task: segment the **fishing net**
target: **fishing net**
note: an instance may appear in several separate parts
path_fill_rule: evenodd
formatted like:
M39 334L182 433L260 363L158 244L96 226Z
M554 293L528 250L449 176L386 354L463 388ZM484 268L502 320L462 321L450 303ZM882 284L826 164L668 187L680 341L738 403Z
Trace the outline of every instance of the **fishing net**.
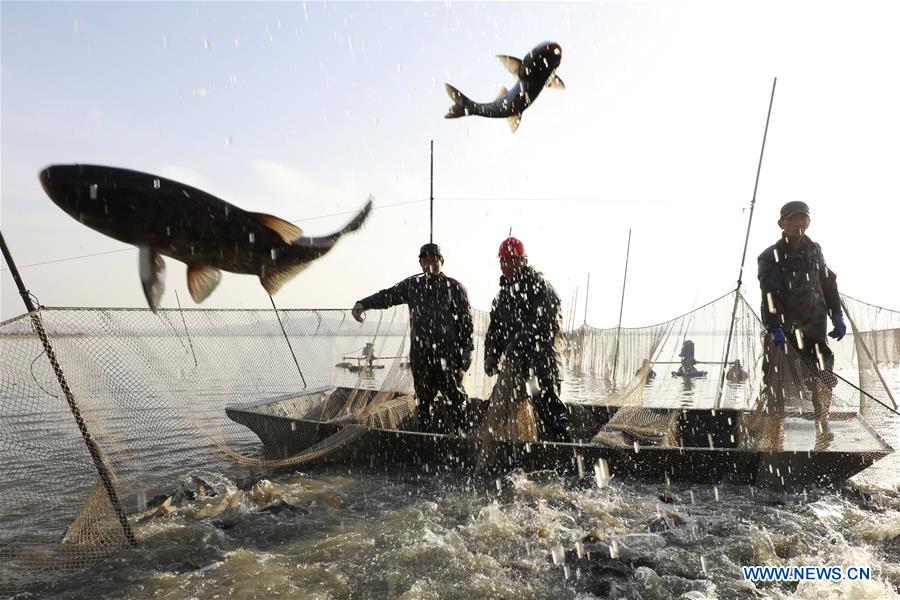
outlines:
M361 326L344 310L149 310L45 308L0 324L0 503L0 595L84 568L147 535L142 524L167 515L181 495L208 497L210 474L227 473L232 480L254 481L271 469L334 458L373 429L416 428L412 377L408 363L408 314L402 308L373 312ZM898 426L891 408L896 394L898 313L844 298L852 334L836 346L835 380L824 381L830 392L824 416L809 367L787 353L779 366L781 384L773 387L761 372L767 344L759 319L742 297L731 293L671 321L649 327L614 329L584 327L566 336L571 371L598 383L583 414L608 411L610 419L584 423L579 441L600 443L609 448L725 446L750 451L801 448L813 453L842 449L882 456L896 441ZM475 310L475 361L462 382L470 397L489 399L495 382L483 372L483 343L489 315ZM522 416L520 387L513 381L497 390L495 415L512 438L531 437ZM220 518L236 512L239 505L267 495L256 491L224 493L199 514ZM720 412L733 427L713 432L685 417L698 407ZM817 447L816 426L825 417L834 436L827 448ZM744 375L729 376L736 359Z
M607 382L606 394L598 394L592 404L615 410L610 418L592 438L592 442L619 448L646 446L728 448L758 452L851 452L861 460L881 458L900 442L900 421L897 417L895 395L900 383L897 373L900 313L842 297L852 331L842 341L830 343L835 353L834 372L826 371L789 345L784 353L772 348L759 317L740 294L730 293L675 319L649 327L600 329L584 326L567 335L568 359L575 372Z
M373 311L361 326L344 310L183 310L73 309L46 308L0 324L0 503L0 595L38 581L81 569L139 538L138 520L160 510L157 496L169 496L175 487L191 488L190 474L209 472L252 478L261 471L316 461L353 442L369 427L396 429L414 417L415 402L408 360L408 316L404 306L393 310ZM227 415L235 406L246 413L279 417L284 428L269 432L269 445L262 447L256 433ZM491 384L478 360L462 380L471 395L484 397ZM323 437L318 428L287 417L308 417L334 426L335 433ZM475 312L475 326L479 357L488 315ZM91 439L87 446L75 416ZM98 466L108 474L105 482L98 478Z

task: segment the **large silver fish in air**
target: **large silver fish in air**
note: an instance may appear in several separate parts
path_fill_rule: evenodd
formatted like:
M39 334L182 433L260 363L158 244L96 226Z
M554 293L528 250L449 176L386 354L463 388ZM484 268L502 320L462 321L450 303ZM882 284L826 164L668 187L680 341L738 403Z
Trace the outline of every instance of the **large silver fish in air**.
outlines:
M118 168L92 165L54 165L43 170L39 176L43 189L60 208L85 225L108 236L139 248L139 269L145 295L151 309L157 311L164 288L165 265L162 255L187 263L188 289L194 301L200 304L215 290L221 278L221 271L257 275L266 291L272 295L286 282L316 259L330 250L342 235L360 229L372 207L372 198L342 230L323 237L304 237L300 228L276 216L246 211L194 187L147 173Z
M565 85L555 73L561 62L562 51L560 46L553 42L543 42L530 51L522 60L510 56L498 55L500 62L518 79L511 89L501 86L499 94L493 102L487 103L474 102L450 84L445 84L446 91L454 103L444 118L456 118L472 115L494 118L505 118L513 133L517 130L523 113L535 100L545 87L565 89Z

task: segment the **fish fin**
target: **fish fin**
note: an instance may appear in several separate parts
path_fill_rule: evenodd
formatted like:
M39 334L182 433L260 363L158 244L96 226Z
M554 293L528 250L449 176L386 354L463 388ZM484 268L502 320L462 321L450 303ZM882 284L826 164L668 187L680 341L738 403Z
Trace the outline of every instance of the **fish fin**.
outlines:
M262 285L268 294L272 295L276 294L283 285L301 271L311 264L311 260L303 263L281 268L277 268L265 271L259 278Z
M190 294L195 303L200 304L211 294L221 281L222 274L220 270L214 267L207 265L188 265L187 276L187 283Z
M509 72L517 77L522 63L520 59L513 57L505 55L497 55L497 57L504 66Z
M554 89L565 90L566 88L565 84L559 77L554 74L547 80L546 87Z
M450 108L444 118L457 118L469 115L469 112L466 105L471 103L471 100L450 84L445 84L445 89L449 97L453 100L454 104Z
M250 213L259 223L275 232L281 237L284 242L289 244L294 240L302 236L303 232L301 228L285 220L275 216L263 213Z
M496 99L499 99L498 100L503 98L508 94L508 90L505 86L501 86L497 96Z
M165 287L165 263L162 257L154 248L147 246L139 246L139 273L146 299L151 310L154 312L158 311L160 301Z
M506 119L511 131L511 133L515 133L517 130L521 121L522 116L521 114L517 114L511 116Z

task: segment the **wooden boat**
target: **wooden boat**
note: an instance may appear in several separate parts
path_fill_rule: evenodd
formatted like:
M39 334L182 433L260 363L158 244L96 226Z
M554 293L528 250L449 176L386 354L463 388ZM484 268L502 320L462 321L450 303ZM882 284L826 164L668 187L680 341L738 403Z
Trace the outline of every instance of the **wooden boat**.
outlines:
M348 421L349 413L328 419L321 419L326 402L340 402L355 394L354 412L374 399L375 391L337 387L312 390L225 409L229 418L253 431L262 442L265 456L283 460L340 438L353 440L328 449L319 459L323 462L383 469L418 467L430 471L463 469L496 472L519 468L529 470L553 469L589 478L601 464L613 475L675 481L729 482L774 487L837 485L894 451L860 415L853 413L833 413L829 422L838 444L817 450L813 420L801 415L786 416L780 421L778 450L761 451L748 446L748 434L739 427L744 411L732 409L641 409L651 418L668 419L672 429L668 441L644 438L639 434L622 435L622 440L631 443L613 445L596 441L598 432L610 429L610 420L622 410L639 410L635 407L569 404L574 443L497 441L487 443L472 432L456 435L417 432L414 410L395 428L364 425ZM479 422L486 409L486 401L473 399L468 413L472 422ZM406 404L407 414L414 406L412 397L395 391L386 396L394 403Z

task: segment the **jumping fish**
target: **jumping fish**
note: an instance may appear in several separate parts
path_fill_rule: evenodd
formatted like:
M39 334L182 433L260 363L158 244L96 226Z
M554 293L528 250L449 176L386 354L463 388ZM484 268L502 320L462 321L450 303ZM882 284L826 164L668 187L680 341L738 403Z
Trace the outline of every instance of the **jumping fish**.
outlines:
M510 91L502 85L496 99L489 103L474 102L450 84L445 84L445 89L454 103L444 118L456 118L472 115L494 118L505 118L513 133L517 130L523 113L536 99L544 87L565 89L565 85L555 72L561 61L562 51L559 44L547 41L540 44L531 50L522 60L507 55L497 55L500 62L518 79Z
M146 173L114 167L75 164L49 166L40 173L39 178L45 193L64 211L85 225L108 236L139 248L139 271L145 295L151 310L157 311L164 288L165 265L162 255L187 263L188 288L194 301L201 304L213 291L221 280L221 270L258 276L262 285L269 294L275 294L283 284L332 248L341 236L360 229L372 208L372 197L352 220L337 232L321 237L305 237L299 227L273 215L249 212L194 187Z

